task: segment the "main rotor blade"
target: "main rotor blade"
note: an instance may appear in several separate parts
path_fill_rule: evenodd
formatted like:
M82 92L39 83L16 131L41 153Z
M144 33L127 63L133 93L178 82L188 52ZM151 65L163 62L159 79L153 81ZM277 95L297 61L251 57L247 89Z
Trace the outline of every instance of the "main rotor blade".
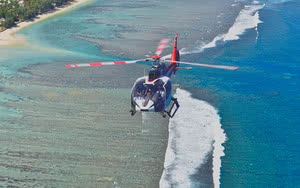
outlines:
M181 64L186 64L188 65L199 66L213 68L223 69L230 70L235 70L239 68L240 67L233 66L217 65L210 64L206 64L194 63L189 62L173 61L165 60L163 61L169 62L173 62Z
M156 50L155 55L159 56L163 51L164 49L168 47L168 44L170 40L169 38L164 38L166 39L162 39L159 44L157 49Z
M105 62L101 62L87 63L77 64L73 64L65 65L65 67L70 68L85 67L96 66L111 65L127 64L133 64L140 61L144 61L146 59L141 59L139 60L125 61L121 61Z

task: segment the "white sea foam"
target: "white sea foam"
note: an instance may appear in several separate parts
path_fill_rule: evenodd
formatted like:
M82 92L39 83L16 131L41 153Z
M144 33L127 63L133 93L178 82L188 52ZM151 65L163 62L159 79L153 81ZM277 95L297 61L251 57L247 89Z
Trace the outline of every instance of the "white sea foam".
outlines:
M210 42L206 44L204 43L190 50L182 49L180 50L180 54L182 55L186 54L199 53L203 52L206 49L215 47L219 44L223 44L227 41L237 40L241 38L239 37L246 32L249 29L255 29L257 33L257 38L256 36L257 39L259 34L257 29L258 25L258 24L263 23L262 22L259 17L259 10L263 8L265 6L257 3L259 2L253 0L253 4L249 5L247 5L241 10L234 23L230 28L227 33L221 34L217 36ZM163 59L166 59L171 57L171 55L168 55L163 57Z
M223 34L221 34L216 37L209 43L201 47L202 50L208 48L212 48L217 46L218 42L220 43L224 43L225 41L229 41L236 40L240 39L240 35L244 34L245 31L249 29L255 29L257 32L257 36L258 34L258 29L257 31L258 24L262 23L262 22L259 18L259 10L263 8L264 6L265 5L260 5L255 2L251 5L248 5L243 8L240 12L234 23L230 28L227 33Z
M220 118L215 108L206 102L192 98L190 93L181 89L177 89L176 96L179 100L181 105L176 115L173 119L170 119L169 126L169 136L168 145L165 157L164 170L160 182L160 188L165 188L174 187L183 188L192 187L193 183L200 183L192 181L191 176L197 173L197 169L206 162L209 153L213 152L213 181L215 187L219 187L219 183L221 162L221 158L224 154L222 145L225 141L226 137L220 123Z
M285 3L290 1L292 0L272 0L267 3L272 4L276 4Z

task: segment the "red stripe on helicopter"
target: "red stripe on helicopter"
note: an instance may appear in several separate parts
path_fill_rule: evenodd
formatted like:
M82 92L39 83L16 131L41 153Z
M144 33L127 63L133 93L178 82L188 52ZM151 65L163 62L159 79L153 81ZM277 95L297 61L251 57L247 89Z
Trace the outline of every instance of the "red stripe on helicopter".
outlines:
M121 61L117 62L112 62L115 64L126 64L126 62L124 61Z
M163 49L164 48L159 48L155 51L159 52L157 51L162 51Z
M96 62L98 63L89 63L90 66L99 66L104 65L100 62Z
M73 65L76 67L78 67L78 65L76 64Z
M168 43L161 42L159 45L162 46L164 46L168 44Z
M65 65L65 67L70 68L72 68L72 65Z

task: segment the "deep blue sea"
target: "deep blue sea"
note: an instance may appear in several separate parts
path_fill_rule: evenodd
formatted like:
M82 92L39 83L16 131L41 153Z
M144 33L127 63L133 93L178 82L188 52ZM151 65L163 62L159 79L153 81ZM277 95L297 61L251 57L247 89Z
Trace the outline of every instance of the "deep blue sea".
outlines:
M22 110L18 110L18 102L13 101L31 100L26 94L26 85L15 75L29 76L19 68L31 68L35 78L40 78L29 83L40 86L46 91L55 89L59 94L46 93L51 100L59 95L60 89L66 87L82 88L97 87L109 87L101 85L96 72L88 69L68 74L63 64L104 60L134 59L153 52L160 38L169 37L179 34L178 44L182 55L181 60L201 63L239 66L240 69L233 71L195 67L191 70L178 72L173 80L178 87L176 95L182 106L176 117L169 122L169 141L165 158L164 171L160 181L160 187L294 187L300 187L300 58L300 1L295 0L287 1L279 0L245 1L232 0L228 1L189 0L188 3L181 1L130 1L130 2L99 0L75 10L29 27L18 33L28 37L28 43L20 47L0 47L0 58L1 88L0 125L6 128L10 126L27 127L21 123L25 114L31 114L31 109L21 106ZM127 89L124 93L128 93L132 82L139 76L143 76L142 67L133 65L133 68L124 68L119 81L117 75L121 68L107 70L108 85ZM0 176L7 173L13 175L15 171L1 165ZM122 177L117 177L112 187L122 187ZM5 132L1 133L13 138L18 137L10 128ZM111 101L112 105L107 105L105 110L109 111L110 106L119 106L115 101ZM58 180L55 185L73 185L73 178L70 184L61 184ZM81 94L72 92L76 98ZM58 164L54 169L62 169ZM13 121L22 118L17 124ZM127 112L119 111L125 116ZM48 164L44 160L40 164ZM18 171L21 178L23 173ZM41 112L40 116L47 116Z
M237 77L228 76L222 77L222 81L214 84L223 88L230 89L233 93L228 96L224 91L216 91L217 95L220 96L220 114L223 119L224 128L229 139L224 146L226 155L223 159L221 182L222 187L227 187L233 183L237 187L300 187L300 151L299 146L300 142L299 138L300 128L300 106L300 65L300 49L299 45L300 41L300 1L292 1L286 3L269 5L267 2L265 8L260 11L260 19L264 22L258 26L258 31L259 35L256 42L252 31L248 32L238 41L227 44L221 56L213 61L226 61L237 62L242 67ZM228 99L222 100L223 96ZM233 126L226 126L227 123Z
M221 187L300 187L300 181L300 142L299 138L300 128L300 79L299 75L300 71L300 1L294 1L276 4L270 2L265 2L265 7L259 11L259 19L263 22L258 25L257 32L253 29L246 30L239 40L229 41L221 44L214 49L209 49L198 55L191 56L189 61L196 61L200 59L216 64L220 63L238 65L242 68L233 73L223 71L196 69L188 73L182 73L186 83L190 83L189 87L205 87L215 97L206 97L206 99L214 102L222 119L221 123L227 137L225 145L225 155L222 159L221 178ZM195 96L201 98L201 93L195 93Z

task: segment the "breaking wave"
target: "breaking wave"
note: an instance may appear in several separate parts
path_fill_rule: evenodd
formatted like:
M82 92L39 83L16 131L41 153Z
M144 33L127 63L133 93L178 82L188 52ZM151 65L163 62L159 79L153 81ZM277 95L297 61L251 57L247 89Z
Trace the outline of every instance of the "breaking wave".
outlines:
M254 28L257 32L257 27L259 23L263 23L262 22L259 18L259 10L263 8L265 6L263 5L255 4L253 5L246 5L240 12L234 23L227 33L218 36L211 42L205 45L203 48L209 48L216 47L217 43L218 42L222 42L234 40L238 40L240 38L239 36L243 34L246 30Z
M177 89L175 96L180 100L180 107L176 115L173 119L170 119L169 126L169 136L168 145L165 157L164 170L160 182L160 188L176 187L181 188L193 187L195 185L201 185L201 182L195 182L200 180L192 179L192 176L197 174L198 169L210 159L212 153L213 179L214 187L219 187L220 183L219 181L220 177L221 158L224 154L224 147L221 145L226 141L226 136L223 129L221 127L220 118L216 109L207 102L192 98L190 93L181 89Z
M190 50L188 49L184 49L180 50L180 54L182 55L187 54L200 53L209 48L213 48L217 46L219 45L217 44L223 44L227 41L237 40L240 39L240 35L244 34L245 31L249 29L255 29L257 33L257 39L259 34L257 29L258 25L258 24L263 23L262 22L259 17L259 10L263 8L265 6L261 4L257 4L260 2L255 1L250 5L245 5L245 7L241 10L234 23L229 29L227 33L221 34L217 36L210 42L206 44L203 44ZM170 58L170 55L166 56L162 58Z

